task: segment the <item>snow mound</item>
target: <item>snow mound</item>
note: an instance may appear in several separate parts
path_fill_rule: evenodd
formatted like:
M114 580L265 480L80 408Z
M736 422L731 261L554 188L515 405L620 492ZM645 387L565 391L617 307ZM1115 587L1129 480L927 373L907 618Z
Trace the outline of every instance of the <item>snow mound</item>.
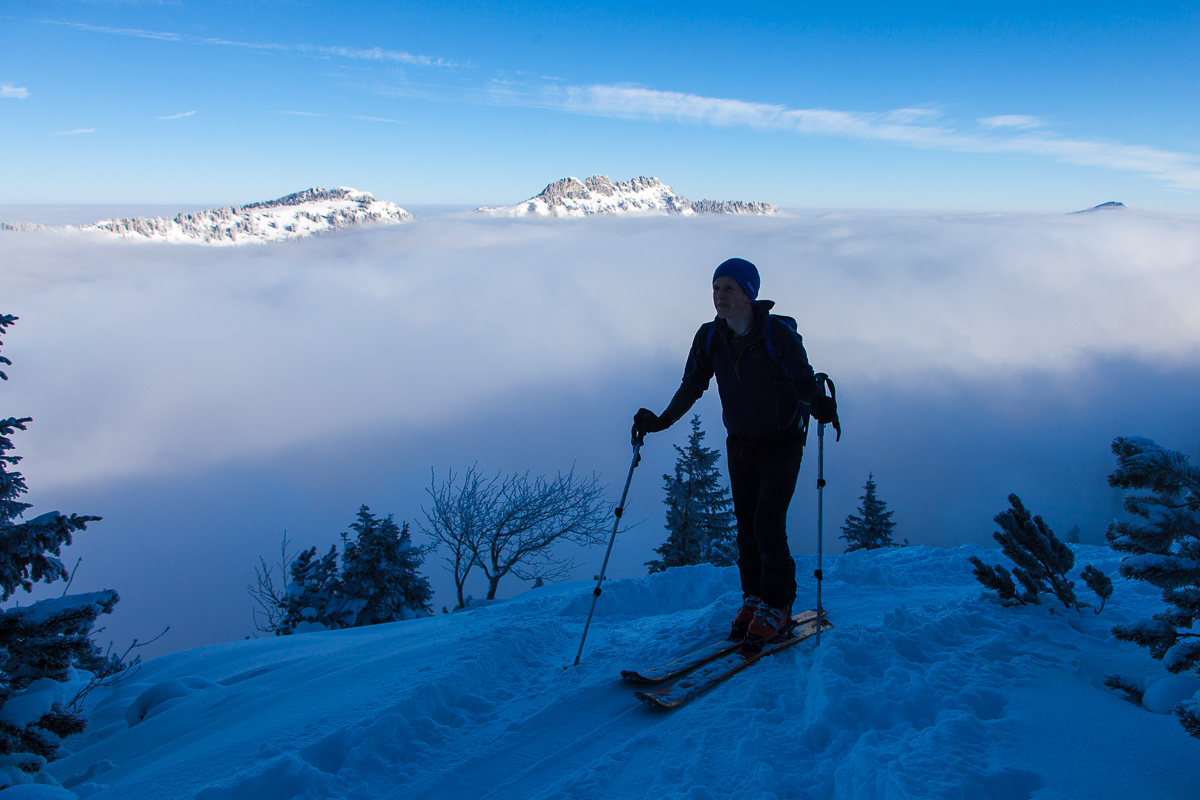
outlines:
M1200 676L1194 674L1167 675L1162 677L1150 684L1146 690L1142 701L1146 708L1155 713L1162 714L1171 714L1176 704L1194 699L1200 691Z
M412 219L412 215L392 202L376 200L370 193L347 187L333 189L313 188L270 201L182 214L170 219L141 217L109 219L82 226L78 230L135 240L214 245L231 245L274 242L305 237L349 227L370 224L398 224Z
M195 692L217 687L216 683L197 676L189 676L176 680L165 681L150 687L137 697L127 710L125 717L130 728L146 719L164 711Z
M568 177L550 184L538 195L517 205L476 209L480 212L503 217L581 217L595 215L647 214L667 214L688 216L700 214L745 214L760 215L777 213L777 206L759 202L691 200L675 193L672 188L653 177L637 177L625 182L614 182L606 175L596 175L581 181L574 177Z

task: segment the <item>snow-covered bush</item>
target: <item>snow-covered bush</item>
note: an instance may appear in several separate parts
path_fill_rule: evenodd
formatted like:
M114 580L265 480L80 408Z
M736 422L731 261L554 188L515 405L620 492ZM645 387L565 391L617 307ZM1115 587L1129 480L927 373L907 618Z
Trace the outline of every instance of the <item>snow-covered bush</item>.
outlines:
M1041 594L1053 594L1064 606L1081 612L1083 606L1074 592L1074 582L1067 577L1075 563L1074 552L1059 540L1040 516L1032 516L1015 493L1008 496L1011 508L997 515L994 520L1003 530L993 533L993 538L1001 545L1002 553L1015 563L1011 573L1002 565L987 565L975 555L969 559L974 566L973 574L987 588L997 592L1005 605L1041 604ZM1100 599L1099 613L1112 591L1112 582L1101 572L1089 564L1080 575Z
M94 675L76 667L108 662L88 636L99 614L110 613L119 598L115 591L107 590L50 599L0 611L0 788L32 782L46 762L55 758L62 738L83 731L87 721L74 709L74 701L91 686ZM22 473L12 469L22 459L9 453L14 447L10 435L25 430L30 418L0 418L0 600L8 600L18 588L28 592L36 582L48 583L69 577L60 557L62 547L71 545L73 533L86 529L87 523L101 519L95 516L65 515L52 511L23 522L17 521L31 505L18 499L28 491ZM0 315L0 334L17 320L11 315ZM8 365L12 362L0 355L0 364Z
M315 546L299 554L290 565L290 579L278 601L280 611L278 624L274 631L276 636L349 627L345 622L356 615L357 609L347 608L347 600L340 592L336 546L331 546L325 557L317 558L317 550Z
M1173 674L1194 671L1200 674L1200 633L1191 630L1200 615L1200 472L1181 452L1165 449L1147 438L1119 437L1111 444L1119 466L1108 478L1110 486L1128 490L1150 490L1151 494L1129 495L1124 502L1124 509L1144 521L1112 523L1106 534L1113 549L1127 554L1118 570L1124 578L1144 581L1160 589L1168 610L1131 624L1114 626L1113 633L1117 638L1143 646ZM1200 700L1194 699L1179 703L1173 710L1190 735L1200 738ZM1134 682L1125 676L1110 676L1108 684L1139 700L1129 689Z
M865 494L859 498L861 502L857 515L847 515L840 537L848 542L847 552L861 549L900 546L892 542L892 533L896 525L891 519L894 511L888 511L886 503L878 498L876 492L877 488L871 472L864 486Z
M412 544L407 523L398 528L391 514L380 520L363 504L348 532L342 534L343 545L342 566L339 572L337 547L333 545L325 556L318 558L315 546L286 563L291 578L282 593L276 593L268 582L265 589L261 573L258 588L250 587L254 597L274 597L279 621L273 632L279 635L371 625L432 615L432 592L427 579L418 573L428 549Z
M722 483L717 463L721 457L720 451L702 445L705 434L700 428L700 416L695 414L691 421L692 430L685 449L675 445L677 456L673 475L663 474L667 510L665 526L669 533L666 541L654 551L662 557L646 563L650 573L660 572L671 567L708 563L721 567L734 565L737 559L736 527L729 488Z

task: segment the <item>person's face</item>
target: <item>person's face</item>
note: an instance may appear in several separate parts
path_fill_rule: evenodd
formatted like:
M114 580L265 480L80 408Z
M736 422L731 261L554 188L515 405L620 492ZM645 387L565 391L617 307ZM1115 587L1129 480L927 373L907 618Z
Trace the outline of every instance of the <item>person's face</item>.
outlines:
M725 320L735 318L750 311L753 302L741 287L731 276L720 276L713 281L713 299L718 318Z

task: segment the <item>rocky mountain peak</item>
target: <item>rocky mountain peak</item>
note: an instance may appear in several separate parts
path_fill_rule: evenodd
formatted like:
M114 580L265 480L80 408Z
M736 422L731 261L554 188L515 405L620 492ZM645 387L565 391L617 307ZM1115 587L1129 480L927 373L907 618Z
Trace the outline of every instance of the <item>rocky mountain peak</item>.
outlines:
M595 215L650 214L668 214L686 216L701 214L774 214L779 210L776 206L760 202L689 200L655 177L636 177L626 182L615 182L605 175L596 175L581 181L575 177L567 177L550 184L539 194L517 205L476 209L480 212L500 216L575 217Z

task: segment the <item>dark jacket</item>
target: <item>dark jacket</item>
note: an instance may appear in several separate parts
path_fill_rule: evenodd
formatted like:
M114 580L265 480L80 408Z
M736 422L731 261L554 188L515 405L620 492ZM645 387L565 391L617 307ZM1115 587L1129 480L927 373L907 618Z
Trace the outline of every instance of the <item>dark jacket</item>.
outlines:
M724 424L731 435L765 436L799 429L803 422L804 406L818 391L813 369L809 363L800 335L782 320L769 316L774 301L760 300L754 303L755 320L745 335L737 338L726 323L718 318L701 326L694 338L679 391L662 417L664 422L673 423L708 389L711 378L715 375L722 403ZM765 339L766 326L769 322L771 343L779 362L771 357Z

